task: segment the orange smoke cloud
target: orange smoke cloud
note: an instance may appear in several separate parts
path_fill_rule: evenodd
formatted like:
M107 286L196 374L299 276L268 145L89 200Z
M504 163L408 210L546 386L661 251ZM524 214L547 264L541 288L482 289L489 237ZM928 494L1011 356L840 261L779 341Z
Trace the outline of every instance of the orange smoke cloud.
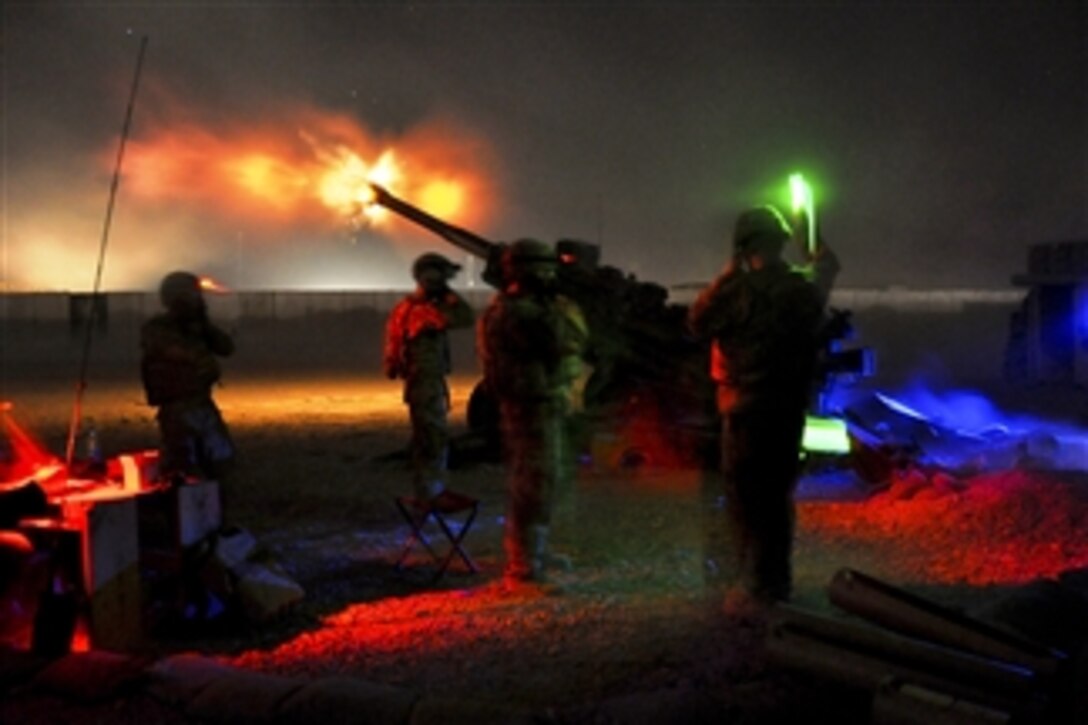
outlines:
M172 124L161 122L130 140L124 165L125 191L143 201L158 204L186 204L229 217L241 216L274 224L383 224L385 211L368 206L370 181L377 182L434 214L468 226L486 216L486 200L490 198L484 172L488 155L480 142L464 132L436 122L419 126L394 139L379 138L349 116L312 109L287 112L274 121L262 120L246 126L236 121L212 125L185 120Z

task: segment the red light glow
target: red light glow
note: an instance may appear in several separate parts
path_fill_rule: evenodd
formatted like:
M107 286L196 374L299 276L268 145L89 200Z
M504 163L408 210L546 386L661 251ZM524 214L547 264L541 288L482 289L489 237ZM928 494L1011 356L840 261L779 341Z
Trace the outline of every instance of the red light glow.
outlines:
M623 468L680 471L696 469L700 466L697 437L694 433L677 428L670 423L670 418L661 401L648 396L632 397L614 419L622 422L617 428L613 436L602 436L603 444L595 444L593 454L596 462L606 468L615 469ZM677 487L686 487L687 479L676 475Z
M320 628L305 633L271 650L253 649L229 660L232 665L247 668L290 671L308 662L327 666L332 662L349 672L362 657L371 662L386 656L393 657L406 651L427 652L436 657L453 656L472 640L507 641L512 652L528 638L547 637L554 622L545 617L522 616L529 600L543 598L543 594L530 592L516 597L504 592L499 583L472 589L425 593L412 596L355 604L323 619ZM511 620L517 620L518 626L510 627Z
M928 583L968 584L979 586L998 584L1022 584L1038 578L1053 577L1065 570L1088 566L1088 541L1083 534L1088 521L1085 493L1070 484L1038 472L1014 471L972 478L954 491L926 488L907 501L882 493L862 503L802 503L799 508L800 531L826 540L854 542L880 549L901 563L901 569Z
M70 645L70 651L74 653L82 653L89 652L92 648L92 641L87 621L84 617L78 617Z
M14 481L28 477L50 466L56 466L60 463L57 458L50 454L46 448L35 440L14 418L11 412L13 406L5 401L0 407L0 418L5 438L10 449L10 460L0 460L0 481ZM61 469L58 467L49 474L60 473Z

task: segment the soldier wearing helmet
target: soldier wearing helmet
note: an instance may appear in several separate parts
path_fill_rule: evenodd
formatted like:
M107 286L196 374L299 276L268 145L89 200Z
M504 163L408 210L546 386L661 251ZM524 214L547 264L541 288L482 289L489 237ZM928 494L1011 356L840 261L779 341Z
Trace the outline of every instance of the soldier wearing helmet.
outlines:
M447 330L469 327L474 323L474 312L465 300L449 287L449 281L461 270L459 266L440 254L426 253L417 258L411 268L417 286L413 293L402 299L391 312L386 323L383 360L384 371L389 379L404 379L403 397L408 406L412 431L411 451L414 473L413 486L417 497L430 499L444 491L448 452L448 415L450 404L446 376L452 368Z
M707 564L712 585L720 563L731 564L732 587L726 593L726 611L740 615L758 613L774 601L787 600L791 592L791 555L794 524L793 492L799 472L799 448L820 346L819 337L826 302L839 265L832 251L820 240L815 250L806 250L806 267L794 269L782 258L794 231L775 207L763 206L744 211L737 219L733 236L733 256L719 277L700 294L689 310L689 327L696 336L711 343L711 375L718 387L717 401L721 419L721 460L725 511L711 512L707 541ZM803 215L798 220L801 232L808 221Z
M220 477L233 460L235 448L226 425L212 397L212 388L220 379L219 357L230 356L235 351L232 337L209 320L199 278L190 272L176 271L163 277L159 292L164 311L145 322L141 329L141 373L147 402L158 409L156 418L160 429L160 471L165 478Z
M508 246L503 261L506 283L487 308L479 324L477 344L484 371L484 382L499 401L502 434L508 460L508 502L504 536L506 562L504 577L508 585L543 581L547 567L569 567L569 560L550 551L549 540L553 496L568 470L563 461L569 454L565 423L588 335L586 324L576 304L556 291L557 256L550 246L534 239L521 239Z

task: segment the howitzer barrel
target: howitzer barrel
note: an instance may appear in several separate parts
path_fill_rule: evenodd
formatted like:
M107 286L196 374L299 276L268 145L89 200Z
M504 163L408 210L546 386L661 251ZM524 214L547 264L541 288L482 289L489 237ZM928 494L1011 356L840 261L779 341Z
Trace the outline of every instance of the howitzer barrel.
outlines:
M828 587L829 598L833 604L851 613L891 630L1027 668L1044 676L1053 676L1067 657L1065 653L1055 650L917 596L857 571L848 568L837 571Z
M468 253L485 260L490 259L500 245L459 227L450 224L395 196L382 186L372 183L370 185L374 193L374 202L438 235L450 243Z

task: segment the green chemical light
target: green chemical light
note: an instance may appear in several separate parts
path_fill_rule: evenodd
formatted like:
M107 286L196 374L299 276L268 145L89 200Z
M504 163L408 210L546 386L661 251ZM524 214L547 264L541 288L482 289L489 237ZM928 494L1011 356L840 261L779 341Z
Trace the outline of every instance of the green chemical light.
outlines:
M806 421L802 441L803 450L814 453L837 454L845 454L850 452L850 444L846 425L843 420L836 418L813 416L806 416Z
M808 236L807 243L810 254L815 253L816 243L816 219L814 194L811 186L801 173L792 173L789 178L789 184L791 200L791 206L794 213L804 211L808 220Z
M801 173L795 173L790 175L789 180L792 208L794 212L805 210L811 205L812 197L811 189Z

